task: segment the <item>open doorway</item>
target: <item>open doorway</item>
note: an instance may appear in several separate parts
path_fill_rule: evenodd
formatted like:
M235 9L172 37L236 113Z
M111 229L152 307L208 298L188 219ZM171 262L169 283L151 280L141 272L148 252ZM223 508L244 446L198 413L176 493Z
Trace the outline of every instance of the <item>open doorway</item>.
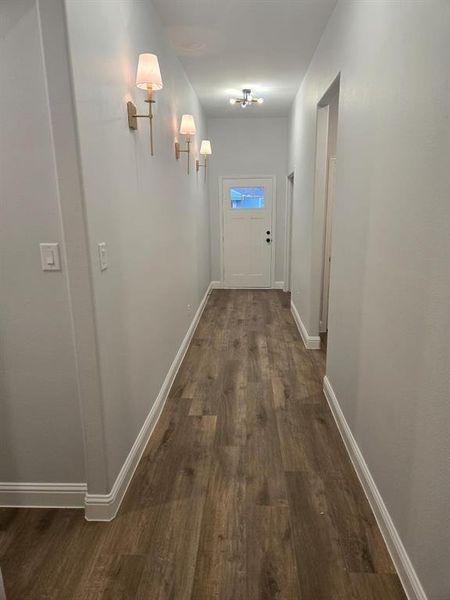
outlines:
M339 75L318 103L317 110L315 184L314 213L313 284L311 289L313 310L316 315L321 342L322 349L326 351L328 332L328 320L330 296L330 277L332 266L332 236L336 170L337 166L337 141L339 106Z
M330 278L331 256L332 224L333 207L335 186L336 160L335 156L328 157L327 174L327 189L326 206L325 223L324 244L322 285L321 292L321 307L320 326L319 328L320 334L326 334L328 330L328 317L329 295Z
M294 183L294 174L293 172L287 176L286 199L286 211L285 234L285 249L284 272L284 292L292 292L292 219L293 205Z

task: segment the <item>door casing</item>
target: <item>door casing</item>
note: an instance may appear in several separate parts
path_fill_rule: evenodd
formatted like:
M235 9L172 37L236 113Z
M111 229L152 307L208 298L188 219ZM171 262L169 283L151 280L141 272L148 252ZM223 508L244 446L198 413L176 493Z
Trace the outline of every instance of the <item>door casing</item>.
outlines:
M328 161L327 178L327 196L325 212L325 226L322 281L321 302L320 334L328 331L328 316L329 294L331 259L332 222L335 186L336 157L330 157Z
M285 237L284 274L284 292L292 292L292 241L293 203L294 185L295 179L294 172L291 172L286 179L286 192Z

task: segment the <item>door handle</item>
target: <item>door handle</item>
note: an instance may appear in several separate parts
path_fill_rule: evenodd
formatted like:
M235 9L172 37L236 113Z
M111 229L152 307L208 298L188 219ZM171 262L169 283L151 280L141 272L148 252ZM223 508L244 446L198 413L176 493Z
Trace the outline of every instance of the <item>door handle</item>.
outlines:
M270 238L266 238L266 242L269 243L271 242L271 239Z

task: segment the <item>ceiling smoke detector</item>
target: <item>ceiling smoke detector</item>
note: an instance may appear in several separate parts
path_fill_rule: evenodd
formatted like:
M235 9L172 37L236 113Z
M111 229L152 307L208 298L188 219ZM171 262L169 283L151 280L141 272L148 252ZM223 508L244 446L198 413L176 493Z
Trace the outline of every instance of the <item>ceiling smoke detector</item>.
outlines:
M245 108L254 104L262 104L265 100L262 98L257 98L253 97L251 89L243 89L243 96L236 98L231 98L229 102L233 105L238 104L243 108Z

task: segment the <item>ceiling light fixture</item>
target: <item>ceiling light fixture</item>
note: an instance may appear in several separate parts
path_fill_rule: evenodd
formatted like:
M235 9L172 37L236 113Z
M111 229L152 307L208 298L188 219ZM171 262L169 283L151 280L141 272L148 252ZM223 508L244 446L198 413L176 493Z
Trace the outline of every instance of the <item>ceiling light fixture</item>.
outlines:
M243 109L254 104L262 104L265 100L262 98L257 98L253 97L252 90L247 88L242 90L244 96L236 98L231 98L229 101L231 105L239 104Z

